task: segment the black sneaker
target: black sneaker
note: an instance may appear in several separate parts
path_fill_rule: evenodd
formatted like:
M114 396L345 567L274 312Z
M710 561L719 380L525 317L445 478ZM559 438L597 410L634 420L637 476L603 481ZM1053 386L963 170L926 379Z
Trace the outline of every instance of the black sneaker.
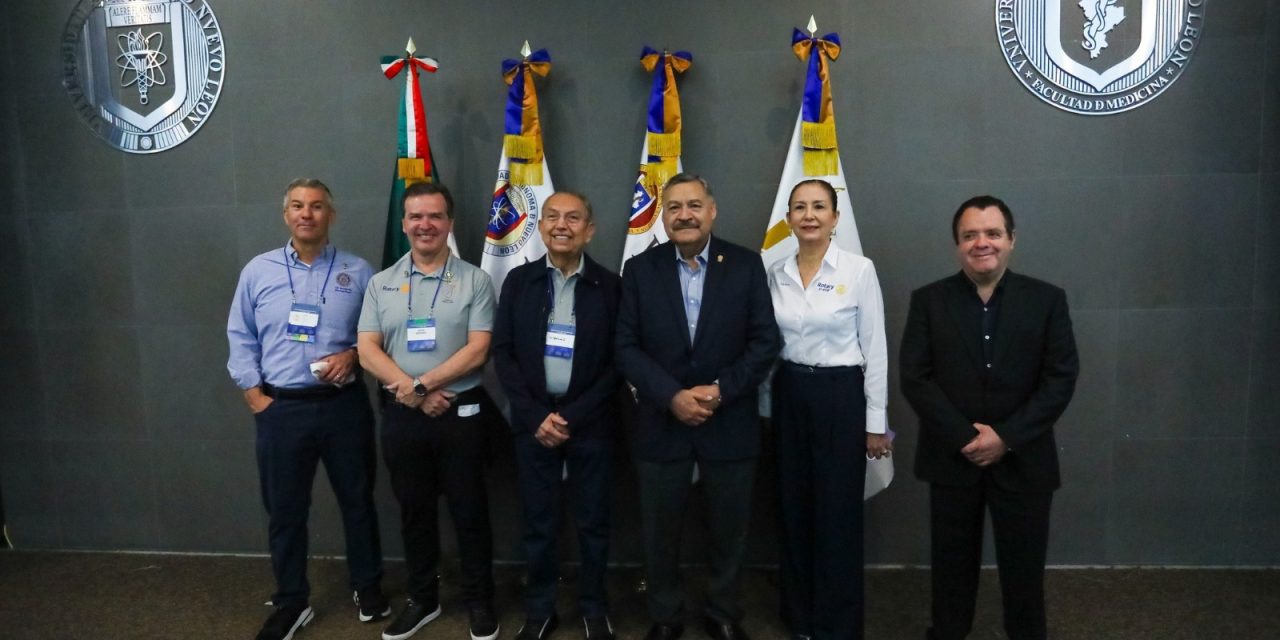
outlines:
M404 640L412 636L429 623L441 615L441 607L437 604L431 607L416 602L412 599L408 599L405 608L385 630L382 635L382 640Z
M469 615L471 640L494 640L498 637L500 628L490 604L477 604L470 607Z
M312 608L305 604L276 607L274 612L270 615L257 635L255 640L291 640L296 631L308 624L315 617Z
M613 628L607 615L596 617L583 617L585 636L586 640L615 640L615 636Z
M360 622L366 623L390 617L391 609L389 601L383 594L379 585L376 584L353 592L353 600L358 609L358 618Z
M557 628L559 623L557 615L553 612L550 617L541 619L532 618L528 618L525 623L516 636L514 640L543 640L551 635ZM475 632L473 626L473 637Z

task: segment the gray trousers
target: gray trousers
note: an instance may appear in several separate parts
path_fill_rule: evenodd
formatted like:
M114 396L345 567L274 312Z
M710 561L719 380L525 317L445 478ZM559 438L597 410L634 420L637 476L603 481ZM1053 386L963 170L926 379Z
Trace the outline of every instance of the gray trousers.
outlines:
M647 605L653 623L677 624L683 621L684 590L679 570L682 529L692 487L690 481L695 460L691 458L669 462L636 461L641 494L643 540L646 562ZM698 461L700 480L698 484L706 498L707 512L700 518L707 528L709 573L706 615L720 623L738 622L743 616L738 595L740 571L745 548L756 459L731 461Z

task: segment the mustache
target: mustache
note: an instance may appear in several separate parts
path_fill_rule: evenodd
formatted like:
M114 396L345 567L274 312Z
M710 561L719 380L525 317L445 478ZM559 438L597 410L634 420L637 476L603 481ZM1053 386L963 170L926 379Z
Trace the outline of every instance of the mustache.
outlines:
M672 223L672 230L695 229L699 227L697 220L677 220Z

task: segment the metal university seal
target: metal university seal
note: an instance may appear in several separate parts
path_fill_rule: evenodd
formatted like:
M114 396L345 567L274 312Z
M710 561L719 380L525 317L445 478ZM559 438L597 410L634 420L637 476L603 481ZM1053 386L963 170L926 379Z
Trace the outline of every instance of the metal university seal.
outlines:
M182 143L205 123L217 103L223 84L225 69L225 50L218 22L206 0L80 0L72 12L62 36L63 82L81 119L99 136L114 147L127 152L144 154L162 151Z
M1043 101L1063 110L1086 115L1104 115L1122 112L1142 106L1159 96L1181 75L1198 46L1203 29L1206 0L996 0L996 25L998 40L1009 67L1027 89Z

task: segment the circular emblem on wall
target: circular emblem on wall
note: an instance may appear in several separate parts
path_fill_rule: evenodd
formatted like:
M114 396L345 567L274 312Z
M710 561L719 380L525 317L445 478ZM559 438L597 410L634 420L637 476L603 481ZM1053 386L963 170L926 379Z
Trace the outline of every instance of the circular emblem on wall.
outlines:
M536 231L539 212L537 197L532 188L524 185L510 185L509 180L509 171L504 169L499 171L489 215L484 248L485 253L500 257L512 255L519 252Z
M153 153L174 147L187 139L206 122L218 101L225 73L225 50L218 22L206 0L80 0L71 13L62 37L63 83L79 116L98 136L117 149L133 153Z
M998 40L1009 67L1027 89L1043 101L1063 110L1086 115L1104 115L1126 111L1146 104L1164 92L1181 75L1198 46L1204 23L1204 0L996 0L996 23Z

